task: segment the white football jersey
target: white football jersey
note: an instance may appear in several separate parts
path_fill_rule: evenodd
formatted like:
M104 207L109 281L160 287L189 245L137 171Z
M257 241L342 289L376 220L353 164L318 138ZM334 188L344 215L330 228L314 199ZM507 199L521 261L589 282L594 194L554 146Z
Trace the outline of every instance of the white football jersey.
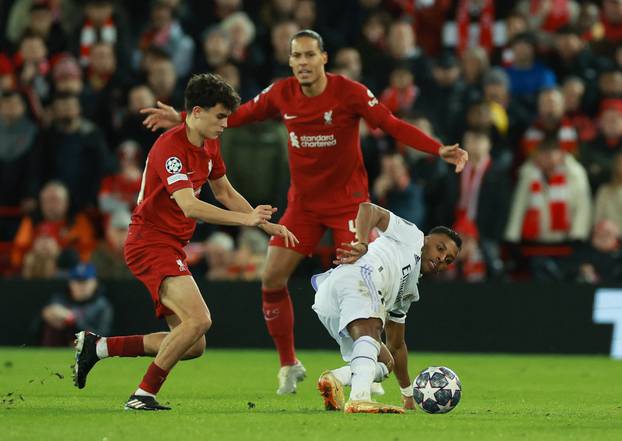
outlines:
M424 244L424 234L417 226L391 213L388 227L385 232L380 231L380 237L370 244L368 252L359 259L354 265L371 267L373 278L376 286L379 291L390 320L399 323L403 323L411 303L419 300L418 283L421 267L421 251Z

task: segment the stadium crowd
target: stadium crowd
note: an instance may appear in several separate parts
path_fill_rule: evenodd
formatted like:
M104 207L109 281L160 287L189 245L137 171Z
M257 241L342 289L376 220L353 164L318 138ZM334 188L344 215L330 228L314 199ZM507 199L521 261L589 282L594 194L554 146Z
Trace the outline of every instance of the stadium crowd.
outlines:
M123 260L123 244L141 182L145 157L158 135L145 128L140 110L160 102L183 108L183 87L192 73L215 72L227 80L246 102L279 78L289 76L289 37L303 28L316 29L324 38L329 56L328 70L365 84L392 112L448 145L458 142L469 154L469 163L459 175L439 159L399 145L379 130L361 126L361 140L373 201L424 229L440 224L453 226L464 238L463 252L445 278L474 281L490 279L580 281L595 283L622 281L622 0L581 1L561 0L494 1L490 0L186 0L117 1L109 0L13 0L0 13L0 270L3 275L30 278L71 277L78 262L93 264L99 278L131 278ZM277 120L225 131L220 141L229 179L251 204L270 203L283 212L289 179L287 163L288 132ZM257 279L261 273L268 238L257 230L219 229L203 224L186 249L195 273L212 280ZM316 249L319 264L330 265L332 249L327 245Z

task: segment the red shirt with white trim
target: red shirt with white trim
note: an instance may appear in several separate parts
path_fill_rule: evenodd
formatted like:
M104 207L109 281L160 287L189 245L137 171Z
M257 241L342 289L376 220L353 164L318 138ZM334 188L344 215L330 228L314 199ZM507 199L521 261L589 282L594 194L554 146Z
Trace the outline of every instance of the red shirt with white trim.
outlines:
M185 188L192 188L197 197L202 187L208 180L215 180L225 175L226 169L220 153L220 141L206 139L202 148L191 144L186 135L186 124L184 123L167 131L157 139L147 157L140 191L136 208L133 213L131 225L140 225L166 234L184 244L190 239L196 226L196 220L186 217L171 195L176 191Z
M271 118L281 117L289 133L288 147L291 182L288 198L290 202L303 201L305 208L318 211L357 204L368 199L368 180L360 146L359 124L362 117L374 128L379 127L402 143L437 156L441 144L416 128L394 117L388 108L384 105L363 85L339 75L326 74L328 79L327 87L320 96L310 97L304 95L295 77L286 78L271 85L253 99L244 104L227 119L230 128Z

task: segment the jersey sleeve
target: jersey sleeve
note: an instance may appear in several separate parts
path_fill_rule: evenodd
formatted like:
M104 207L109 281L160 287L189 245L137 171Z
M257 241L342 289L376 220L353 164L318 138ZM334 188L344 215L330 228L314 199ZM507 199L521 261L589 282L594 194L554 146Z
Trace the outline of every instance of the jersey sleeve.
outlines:
M400 305L393 308L387 311L387 316L388 320L396 323L405 324L408 312L412 303L413 302L405 302Z
M276 101L276 96L279 83L274 83L267 87L255 97L242 105L228 117L228 127L236 127L247 124L264 120L278 117L280 114Z
M413 125L395 117L391 112L384 104L380 103L371 91L363 85L357 82L351 81L350 86L349 101L354 107L353 111L361 116L374 128L380 127L384 131L400 142L415 149L434 155L438 155L438 151L442 144Z
M423 233L419 230L417 226L410 222L399 217L390 211L390 215L389 224L386 230L380 234L399 242L409 244L407 245L423 246Z
M217 140L215 144L214 148L212 152L212 169L209 175L208 180L215 180L220 178L226 174L226 166L222 157L221 153L221 149L220 140Z
M166 143L166 141L160 139L160 142L155 145L149 156L148 167L153 169L163 184L169 194L173 194L174 192L184 188L193 188L192 184L187 174L187 169L186 158L182 149L178 149Z

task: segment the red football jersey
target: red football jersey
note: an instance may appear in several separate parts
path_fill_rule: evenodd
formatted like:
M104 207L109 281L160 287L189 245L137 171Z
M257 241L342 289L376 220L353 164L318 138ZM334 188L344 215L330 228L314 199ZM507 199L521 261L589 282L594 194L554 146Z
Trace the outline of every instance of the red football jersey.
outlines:
M157 139L149 153L146 162L136 208L132 217L132 225L141 225L169 235L183 243L190 239L196 226L196 220L185 217L181 209L171 195L176 191L185 188L192 188L197 196L208 179L215 180L226 174L226 168L221 156L219 140L206 140L202 148L190 143L186 135L186 127L185 122L167 131Z
M368 181L360 146L359 127L360 119L364 118L373 128L379 127L409 145L433 154L437 154L440 144L412 126L405 128L405 123L398 122L388 109L363 85L339 75L327 74L328 84L323 93L315 97L304 96L297 80L293 76L274 83L253 99L244 104L228 118L228 126L234 127L270 118L281 117L289 133L289 158L291 183L288 197L289 201L302 200L307 208L314 210L324 210L357 203L368 200Z

